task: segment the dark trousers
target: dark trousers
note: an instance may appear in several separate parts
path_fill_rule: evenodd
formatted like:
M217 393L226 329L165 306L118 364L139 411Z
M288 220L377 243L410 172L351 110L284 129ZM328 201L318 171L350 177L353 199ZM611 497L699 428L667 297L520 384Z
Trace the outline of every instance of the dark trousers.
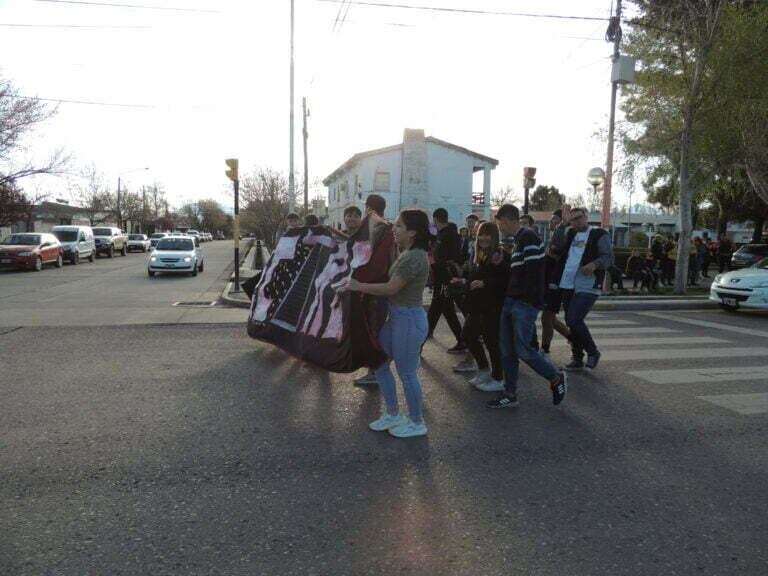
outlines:
M703 258L702 265L702 276L708 278L708 271L710 264L710 258L711 257L707 256Z
M670 285L674 284L675 272L676 264L676 260L671 259L667 259L663 261L662 279L662 283L665 284Z
M490 357L491 372L494 379L500 381L503 377L503 372L499 344L499 330L501 311L501 306L484 312L469 313L466 319L462 335L463 340L476 362L479 370L488 370L489 364L483 345L480 340L481 335Z
M588 356L596 355L598 350L585 321L586 317L597 300L598 295L586 292L575 292L571 290L563 290L563 300L565 311L565 321L571 332L571 344L573 359L582 360L585 350Z
M433 290L431 303L428 312L428 335L431 337L440 318L444 315L449 326L457 341L461 343L461 325L458 319L454 305L453 299L449 296L445 285L436 284Z
M718 255L719 273L723 273L726 268L730 269L730 263L731 259L730 255Z

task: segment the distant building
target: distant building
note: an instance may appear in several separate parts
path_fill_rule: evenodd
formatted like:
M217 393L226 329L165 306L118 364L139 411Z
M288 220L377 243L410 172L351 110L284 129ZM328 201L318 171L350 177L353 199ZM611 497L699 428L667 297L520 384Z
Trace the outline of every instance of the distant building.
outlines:
M57 202L43 202L33 208L30 220L20 220L7 227L0 228L0 238L15 232L49 232L54 226L63 225L89 225L88 213L82 208L65 203ZM113 225L109 223L105 225Z
M459 223L469 214L474 212L486 218L490 216L491 172L499 163L495 159L433 137L425 137L424 131L419 129L405 129L402 143L387 147L355 154L322 181L328 189L328 212L327 225L342 226L344 208L353 205L363 209L367 195L374 193L384 197L387 202L386 218L394 219L401 210L410 207L424 208L430 213L438 207L446 208L452 221ZM482 191L473 190L474 173L483 171Z

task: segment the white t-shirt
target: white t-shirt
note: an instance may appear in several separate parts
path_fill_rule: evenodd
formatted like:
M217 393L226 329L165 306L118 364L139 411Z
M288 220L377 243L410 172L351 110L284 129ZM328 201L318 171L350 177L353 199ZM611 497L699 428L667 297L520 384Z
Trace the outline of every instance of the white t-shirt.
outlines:
M584 252L587 240L591 227L589 227L585 230L575 234L569 250L568 256L560 283L560 288L565 289L574 289L574 284L576 275L579 269Z

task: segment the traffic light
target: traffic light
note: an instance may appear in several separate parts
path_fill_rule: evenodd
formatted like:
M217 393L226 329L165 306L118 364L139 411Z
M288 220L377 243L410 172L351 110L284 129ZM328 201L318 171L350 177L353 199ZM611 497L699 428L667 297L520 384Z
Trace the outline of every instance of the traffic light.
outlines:
M239 179L238 172L238 159L226 159L225 162L230 169L226 171L226 175L231 181L236 181Z

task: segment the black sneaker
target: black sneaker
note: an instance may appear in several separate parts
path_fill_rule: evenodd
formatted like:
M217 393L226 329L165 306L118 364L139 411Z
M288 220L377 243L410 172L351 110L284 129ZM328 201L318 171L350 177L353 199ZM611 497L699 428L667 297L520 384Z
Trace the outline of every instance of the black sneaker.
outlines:
M560 372L556 380L552 381L550 385L553 397L553 405L557 405L562 402L566 394L567 388L567 376L565 372Z
M601 356L600 352L598 352L593 356L588 356L587 359L586 363L586 367L592 370L594 370L597 366L599 362Z
M467 350L466 346L462 343L458 343L453 347L448 349L447 352L451 354L464 354Z
M487 407L496 409L518 407L518 401L516 396L509 396L506 392L502 392L493 400L486 402Z
M564 366L564 370L571 371L580 370L584 368L584 362L579 359L572 359L571 362Z

